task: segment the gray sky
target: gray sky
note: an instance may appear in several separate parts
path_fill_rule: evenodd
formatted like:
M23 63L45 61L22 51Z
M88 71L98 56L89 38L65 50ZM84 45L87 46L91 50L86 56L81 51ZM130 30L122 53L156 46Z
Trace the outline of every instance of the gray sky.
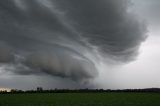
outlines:
M160 30L159 32L160 25L159 21L160 15L159 11L160 9L160 1L158 0L132 0L132 3L131 10L147 23L148 33L148 37L145 42L142 43L139 50L139 55L138 55L136 60L126 64L116 66L109 66L104 63L101 68L102 72L101 73L101 77L98 78L97 81L101 85L106 88L143 88L156 87L160 87L160 76L159 78L160 72L160 35ZM110 71L103 71L107 69ZM103 83L103 81L104 80L107 82Z
M115 89L120 88L137 88L160 87L159 68L160 70L160 50L159 48L160 44L159 29L160 25L159 20L159 9L160 4L159 0L132 0L132 2L128 2L128 0L80 0L82 1L74 0L35 0L31 1L25 0L4 0L0 2L0 23L1 21L0 30L0 87L7 88L30 89L36 88L37 86L41 86L45 88L111 88Z

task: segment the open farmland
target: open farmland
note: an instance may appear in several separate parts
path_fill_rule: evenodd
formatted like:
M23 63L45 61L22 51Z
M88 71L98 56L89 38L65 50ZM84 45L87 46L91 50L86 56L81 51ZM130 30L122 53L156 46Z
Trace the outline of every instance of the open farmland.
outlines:
M158 93L117 93L113 92L111 93L45 93L21 94L0 94L0 106L160 106L160 94Z

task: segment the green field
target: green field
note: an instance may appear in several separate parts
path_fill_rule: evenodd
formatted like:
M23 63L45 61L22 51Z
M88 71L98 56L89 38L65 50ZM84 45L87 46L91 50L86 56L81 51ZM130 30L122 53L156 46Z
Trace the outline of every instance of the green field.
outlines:
M0 94L0 106L160 106L160 94L158 93L37 93L33 94Z

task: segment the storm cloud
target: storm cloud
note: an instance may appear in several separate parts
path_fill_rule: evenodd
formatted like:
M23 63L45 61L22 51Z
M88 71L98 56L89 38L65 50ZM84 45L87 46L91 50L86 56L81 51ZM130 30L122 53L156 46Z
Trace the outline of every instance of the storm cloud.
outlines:
M133 60L137 54L138 49L141 43L145 40L146 36L146 28L145 24L138 19L135 15L128 11L129 0L31 0L2 0L0 3L0 48L0 62L6 66L5 71L8 71L17 74L27 75L34 74L36 75L45 73L50 75L73 79L74 80L87 80L91 78L95 78L98 74L98 70L97 65L100 61L100 57L104 59L110 58L114 61L124 62Z

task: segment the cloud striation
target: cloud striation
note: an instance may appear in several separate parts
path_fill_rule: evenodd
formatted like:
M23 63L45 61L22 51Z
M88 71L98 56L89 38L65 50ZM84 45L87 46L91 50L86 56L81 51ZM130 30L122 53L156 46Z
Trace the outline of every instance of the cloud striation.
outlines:
M5 72L11 72L17 74L23 75L40 74L47 74L60 77L73 79L79 81L95 78L98 74L97 64L101 61L99 58L109 58L113 60L118 61L124 62L132 60L136 55L139 47L141 43L145 40L146 36L146 29L145 24L138 19L135 15L128 11L129 1L127 0L0 0L0 60L1 66L5 67Z

